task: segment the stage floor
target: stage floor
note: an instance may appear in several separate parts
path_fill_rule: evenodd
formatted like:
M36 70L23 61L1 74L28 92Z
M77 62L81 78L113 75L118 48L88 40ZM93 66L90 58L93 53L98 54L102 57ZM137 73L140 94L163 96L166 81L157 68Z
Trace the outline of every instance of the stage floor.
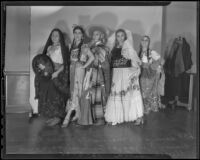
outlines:
M125 123L114 126L107 125L103 126L79 126L73 123L72 122L68 128L62 128L59 126L49 127L44 124L44 119L40 117L33 120L31 124L29 121L28 113L24 113L6 114L6 128L5 132L6 138L6 154L166 154L174 158L197 158L197 132L196 113L193 111L189 111L184 108L178 107L173 110L169 107L156 113L151 113L147 116L145 116L145 123L141 126L134 126L133 123Z

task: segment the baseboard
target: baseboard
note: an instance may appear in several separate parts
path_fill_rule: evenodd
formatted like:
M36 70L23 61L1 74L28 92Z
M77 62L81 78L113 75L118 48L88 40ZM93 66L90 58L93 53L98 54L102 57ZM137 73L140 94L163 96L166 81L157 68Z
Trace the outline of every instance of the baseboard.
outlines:
M8 105L5 107L6 111L5 109L6 113L24 113L32 111L31 110L31 105L29 104L25 104L21 105Z

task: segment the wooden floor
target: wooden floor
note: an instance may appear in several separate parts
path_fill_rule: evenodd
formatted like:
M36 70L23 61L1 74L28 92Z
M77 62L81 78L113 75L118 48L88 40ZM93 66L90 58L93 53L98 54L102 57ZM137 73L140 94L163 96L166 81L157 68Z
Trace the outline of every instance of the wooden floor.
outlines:
M197 153L196 149L197 145L197 131L196 114L192 111L188 111L184 108L179 107L173 110L169 107L156 113L152 113L145 117L145 124L142 126L134 126L133 123L126 123L115 126L106 125L104 126L79 126L73 123L67 128L62 128L59 126L49 127L44 124L44 120L40 117L29 123L28 113L8 114L6 116L6 154L58 154L60 155L67 154L66 156L70 154L88 154L164 154L168 155L172 158L197 158Z

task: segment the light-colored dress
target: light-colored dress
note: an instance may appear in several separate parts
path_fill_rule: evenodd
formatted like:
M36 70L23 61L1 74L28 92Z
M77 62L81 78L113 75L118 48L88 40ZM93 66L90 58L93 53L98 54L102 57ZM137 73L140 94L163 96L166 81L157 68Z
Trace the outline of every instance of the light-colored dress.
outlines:
M71 97L69 101L68 102L66 111L67 109L67 111L71 110L75 110L77 113L78 117L80 117L80 105L79 101L81 96L82 90L83 81L85 73L85 69L79 67L82 66L86 63L87 59L87 55L85 52L81 51L79 51L79 49L75 47L75 48L72 49L70 55L70 87ZM79 55L80 53L80 57Z
M113 72L112 79L111 92L106 106L105 119L107 122L118 123L133 121L137 120L139 118L143 117L143 105L142 98L140 90L139 79L140 70L139 66L133 66L132 63L131 59L128 59L123 56L122 55L122 48L114 48L112 51L112 56L111 61Z

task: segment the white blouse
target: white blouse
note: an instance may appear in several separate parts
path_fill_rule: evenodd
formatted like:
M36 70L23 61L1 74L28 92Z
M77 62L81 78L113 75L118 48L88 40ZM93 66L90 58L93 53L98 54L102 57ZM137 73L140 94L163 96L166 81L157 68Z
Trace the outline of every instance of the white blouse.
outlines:
M56 63L63 64L63 60L61 51L61 47L60 46L56 46L54 50L52 47L53 46L49 46L47 51L47 55L51 58L54 63Z
M153 50L151 51L149 57L150 55L150 63L152 63L152 60L158 61L156 60L160 59L160 55L155 51ZM142 62L144 63L148 63L148 59L146 54L143 54L142 57Z

